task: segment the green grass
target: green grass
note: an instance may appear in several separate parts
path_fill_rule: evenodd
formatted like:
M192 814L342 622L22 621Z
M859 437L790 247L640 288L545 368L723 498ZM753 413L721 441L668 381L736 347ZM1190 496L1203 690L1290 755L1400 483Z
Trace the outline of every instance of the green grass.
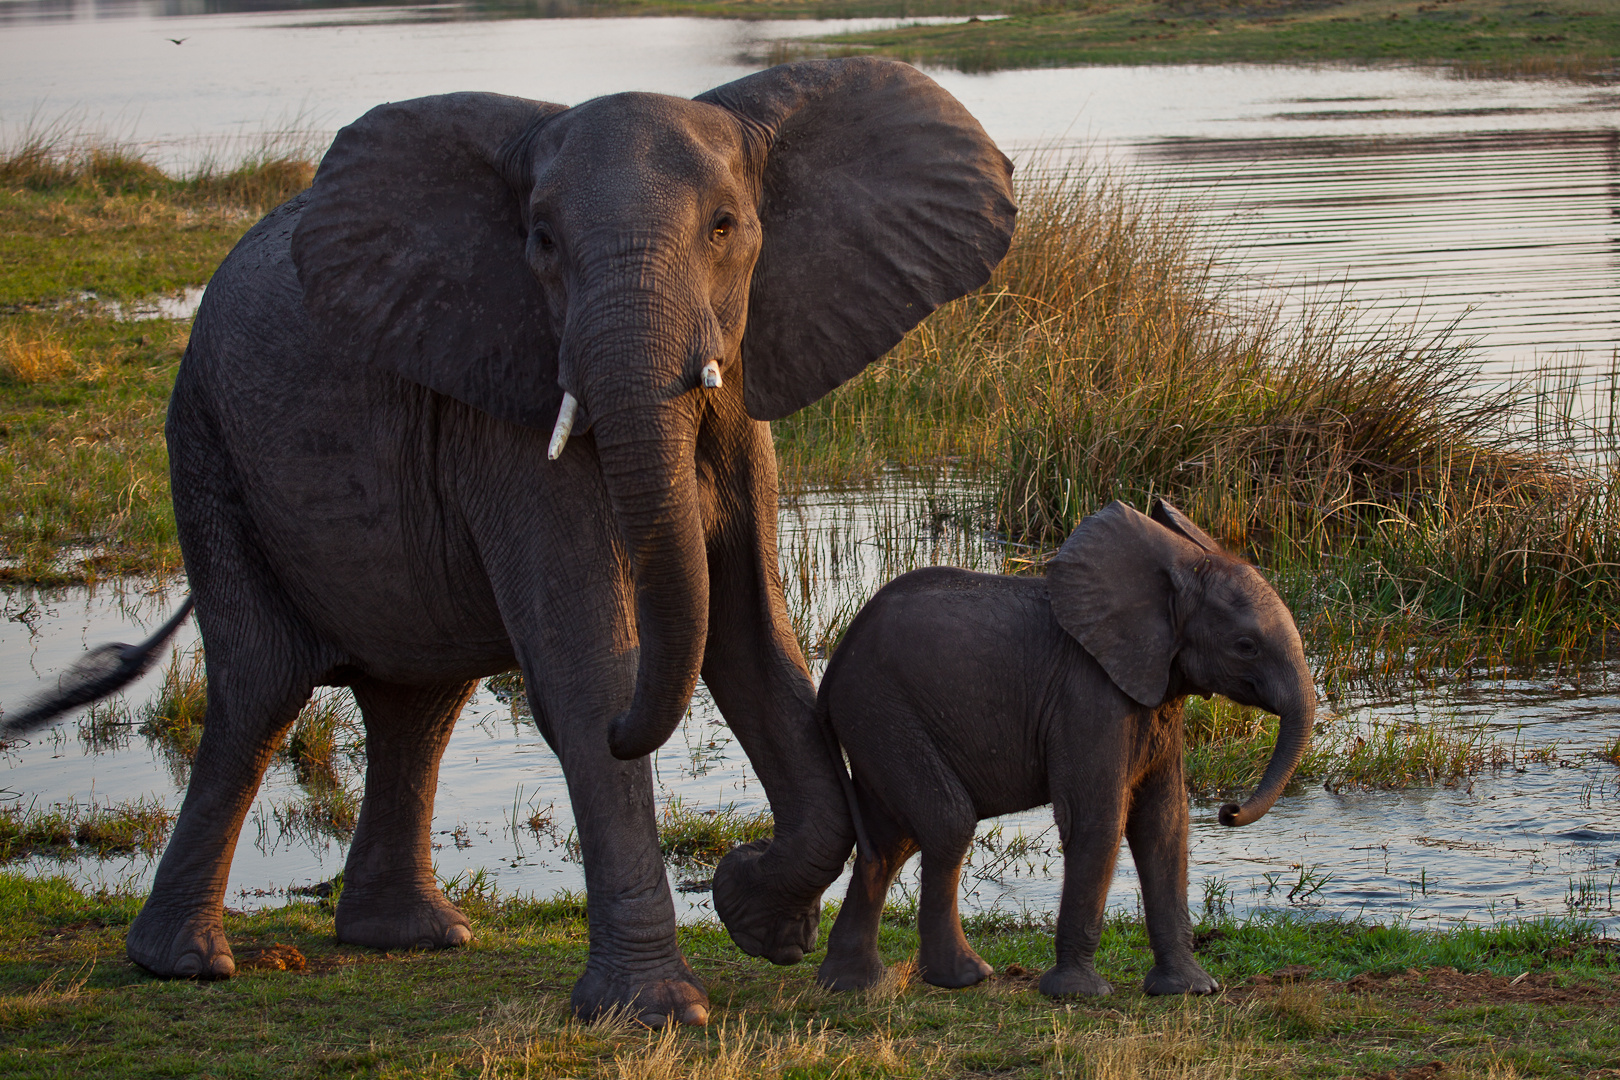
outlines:
M1143 926L1132 918L1114 917L1105 929L1097 962L1117 990L1110 998L1063 1003L1040 997L1029 978L1052 962L1051 936L1029 920L969 920L969 938L1001 975L967 991L942 991L914 982L909 962L917 947L914 927L886 920L879 943L891 975L872 992L834 996L811 983L820 952L785 970L739 955L718 925L683 926L681 946L712 996L711 1026L660 1035L617 1024L577 1025L568 1018L567 995L586 958L586 929L581 898L504 899L466 879L451 885L473 921L474 943L455 952L382 954L335 943L330 904L296 904L251 915L226 914L226 928L240 960L274 943L296 949L307 963L302 972L245 968L225 984L151 980L122 958L122 936L140 901L116 894L86 895L64 882L0 874L0 1072L19 1077L57 1075L291 1077L354 1074L387 1077L526 1076L678 1077L1010 1076L1340 1077L1445 1061L1447 1078L1588 1074L1612 1063L1620 1047L1613 949L1578 921L1525 922L1441 932L1285 916L1200 924L1200 959L1230 990L1205 1000L1149 999L1137 989L1150 962Z
M44 810L18 803L0 807L0 863L39 854L65 858L88 856L103 858L139 852L151 857L161 851L176 815L159 802L143 798L116 804L97 804L86 807L74 803L56 804Z
M204 167L188 177L171 178L116 141L88 138L62 125L27 132L13 145L0 149L0 444L0 580L65 583L131 573L170 573L181 564L168 488L168 461L161 433L168 398L189 332L188 322L169 319L123 321L111 303L128 303L204 285L229 249L263 211L307 184L314 166L292 146L270 142L239 163Z
M769 810L747 813L731 805L704 810L688 807L678 795L664 803L658 821L660 848L665 858L677 866L700 866L712 868L728 850L739 844L772 837L773 818Z
M915 25L778 45L780 56L878 54L969 71L1096 64L1262 63L1267 64L1434 62L1452 65L1460 74L1613 79L1620 70L1620 4L1614 0L1530 2L1519 0L1168 0L1158 3L1141 0L1063 0L1045 4L984 5L983 12L1007 13L1007 18L934 26Z

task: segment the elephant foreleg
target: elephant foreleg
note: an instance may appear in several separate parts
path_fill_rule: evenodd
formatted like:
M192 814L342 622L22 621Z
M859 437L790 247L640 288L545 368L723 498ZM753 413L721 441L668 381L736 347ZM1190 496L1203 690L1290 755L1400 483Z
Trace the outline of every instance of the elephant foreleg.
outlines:
M739 948L783 965L797 962L816 944L821 893L841 874L855 839L838 773L844 767L835 742L814 716L815 692L784 605L776 542L777 493L768 425L749 422L725 433L737 443L724 452L737 466L715 493L718 522L709 539L710 618L702 675L723 716L739 740L766 792L775 819L774 838L736 847L716 868L714 908Z
M1112 986L1095 970L1094 961L1104 924L1107 896L1119 847L1124 815L1123 794L1103 783L1090 788L1085 799L1054 798L1054 806L1064 850L1064 882L1055 937L1056 964L1041 976L1040 992L1049 996L1100 996L1112 993Z
M454 683L425 687L400 686L367 679L355 683L354 692L365 719L367 758L366 788L356 831L350 848L335 920L338 939L349 943L384 949L454 947L471 939L467 917L450 903L436 884L431 855L431 828L439 765L457 719L475 683Z
M1211 993L1220 986L1197 962L1192 951L1192 930L1187 900L1187 868L1189 817L1180 745L1138 785L1125 828L1142 889L1144 913L1155 963L1143 982L1148 994Z

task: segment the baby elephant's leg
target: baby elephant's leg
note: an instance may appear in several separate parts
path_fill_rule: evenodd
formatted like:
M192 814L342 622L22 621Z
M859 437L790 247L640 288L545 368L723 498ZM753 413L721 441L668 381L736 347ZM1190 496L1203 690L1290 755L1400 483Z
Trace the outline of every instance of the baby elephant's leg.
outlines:
M915 843L891 817L869 799L858 797L863 824L874 851L859 850L846 897L829 936L827 954L817 973L817 983L828 989L838 991L861 989L877 984L886 970L877 946L881 916L890 887L910 855L916 851Z
M958 895L961 867L970 847L978 820L972 800L956 778L942 773L935 782L936 801L913 822L922 856L919 913L919 977L933 985L955 989L976 984L993 972L968 944L959 919Z
M950 988L959 988L976 984L994 971L968 944L960 923L957 896L961 868L973 833L968 831L968 840L957 848L935 852L925 847L922 853L922 876L919 912L919 977L933 985Z
M1042 976L1038 987L1047 996L1100 996L1112 993L1112 986L1095 970L1094 959L1104 922L1107 895L1117 855L1124 814L1122 798L1103 795L1078 805L1064 797L1054 799L1054 809L1064 850L1064 880L1056 932L1057 963Z
M1153 771L1137 789L1125 830L1140 879L1145 917L1155 964L1144 980L1144 990L1150 994L1212 993L1221 987L1198 963L1192 951L1192 931L1187 897L1188 811L1180 749L1162 767Z

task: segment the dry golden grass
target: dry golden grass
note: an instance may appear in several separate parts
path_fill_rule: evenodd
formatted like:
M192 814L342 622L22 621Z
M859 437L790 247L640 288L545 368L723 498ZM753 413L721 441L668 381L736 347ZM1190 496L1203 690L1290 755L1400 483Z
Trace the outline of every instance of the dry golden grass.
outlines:
M72 350L56 335L47 328L35 328L32 332L10 325L0 336L0 373L18 383L31 384L60 378L74 371L76 365Z

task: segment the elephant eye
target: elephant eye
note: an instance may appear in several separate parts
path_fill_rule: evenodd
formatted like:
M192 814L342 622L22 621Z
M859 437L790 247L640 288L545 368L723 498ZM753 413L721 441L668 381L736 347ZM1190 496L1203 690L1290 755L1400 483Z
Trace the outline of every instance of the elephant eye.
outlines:
M540 250L549 253L555 250L555 240L547 226L542 224L534 226L533 233L533 239Z
M1241 658L1251 659L1257 656L1259 652L1259 647L1253 639L1245 636L1237 639L1235 643L1235 650Z
M715 220L711 228L711 237L716 242L723 242L728 239L735 227L735 222L732 216L728 214L721 214Z

